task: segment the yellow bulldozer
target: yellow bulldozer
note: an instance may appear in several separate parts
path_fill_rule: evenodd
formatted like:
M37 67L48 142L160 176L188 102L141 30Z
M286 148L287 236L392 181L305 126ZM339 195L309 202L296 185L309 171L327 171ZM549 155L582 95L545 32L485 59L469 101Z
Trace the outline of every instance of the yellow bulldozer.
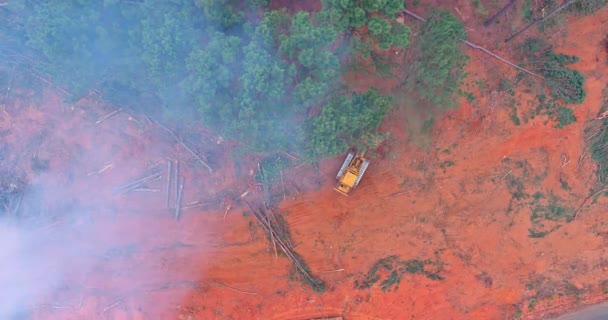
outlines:
M336 177L337 183L334 189L344 195L347 195L358 186L369 164L369 160L365 158L365 153L356 154L356 150L350 150L341 167Z

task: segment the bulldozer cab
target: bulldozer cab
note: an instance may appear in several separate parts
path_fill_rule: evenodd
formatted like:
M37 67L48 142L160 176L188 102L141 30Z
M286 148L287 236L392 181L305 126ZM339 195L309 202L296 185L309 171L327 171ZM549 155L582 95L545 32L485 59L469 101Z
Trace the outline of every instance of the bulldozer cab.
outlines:
M369 164L369 160L365 158L365 154L361 153L357 154L356 150L350 150L336 176L337 183L334 189L344 195L347 195L358 186Z

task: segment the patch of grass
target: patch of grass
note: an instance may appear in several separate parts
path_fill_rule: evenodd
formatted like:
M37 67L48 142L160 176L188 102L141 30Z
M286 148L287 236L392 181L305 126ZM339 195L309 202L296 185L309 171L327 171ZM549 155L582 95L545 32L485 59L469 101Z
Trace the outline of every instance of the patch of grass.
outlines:
M472 80L473 84L477 85L479 90L482 91L488 90L490 87L486 80L482 79L478 80Z
M515 312L513 316L513 320L521 320L521 319L523 315L522 310L518 308Z
M536 300L538 299L533 298L531 300L530 298L528 305L528 309L529 311L533 311L538 301Z
M425 120L422 125L421 128L421 133L423 134L429 134L434 124L435 120L432 116L431 118Z
M608 294L608 280L603 280L600 285L601 289L603 294Z
M572 109L563 106L559 104L554 100L547 101L543 100L541 103L539 99L539 104L535 110L536 115L547 115L552 121L556 122L555 128L563 128L563 127L576 122L578 120L574 114Z
M548 231L535 231L534 229L530 228L528 237L533 238L542 238L546 236L548 234L554 230Z
M544 219L553 221L557 221L566 220L568 223L572 218L571 214L572 210L568 210L561 206L554 204L550 204L547 206L539 206L535 208L531 216L532 221L539 219Z
M440 168L444 168L453 166L456 164L452 161L448 160L449 161L444 161L444 162L440 164Z
M513 111L510 117L513 122L516 126L519 126L521 123L521 121L517 114L517 112L515 108L513 108Z
M529 230L529 237L534 238L541 238L561 227L561 223L567 223L571 222L573 218L574 210L561 205L559 204L564 202L559 198L550 194L547 199L539 198L528 205L534 206L530 218L533 226ZM544 204L538 204L543 200Z
M407 260L400 260L398 255L391 255L377 261L364 276L363 279L355 281L355 288L360 290L370 288L375 284L382 279L382 274L384 274L384 280L380 282L380 286L383 291L397 290L402 277L407 274L422 274L432 280L443 280L444 278L440 274L443 268L443 263L438 261L413 259Z
M472 0L473 5L475 6L476 12L477 13L485 16L486 14L487 16L488 12L481 0Z
M465 97L468 103L472 103L477 98L472 94L474 93L462 90L459 90L458 93L461 96Z

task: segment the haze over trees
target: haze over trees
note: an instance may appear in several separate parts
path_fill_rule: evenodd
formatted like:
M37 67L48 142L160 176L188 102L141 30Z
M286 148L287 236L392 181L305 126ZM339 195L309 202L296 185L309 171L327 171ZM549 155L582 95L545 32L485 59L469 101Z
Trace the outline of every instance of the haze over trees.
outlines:
M240 142L244 150L258 152L296 151L309 159L340 154L349 146L374 147L385 137L377 132L378 126L391 107L390 93L371 88L367 93L355 93L342 83L341 76L346 68L354 63L367 61L385 76L394 66L384 53L390 50L410 47L410 29L394 19L404 8L402 0L326 0L320 12L290 12L284 9L271 10L265 0L232 1L228 0L167 1L149 0L138 1L41 1L20 0L3 7L0 18L7 22L0 30L0 37L32 57L31 70L80 97L95 89L113 103L167 119L196 120L220 134ZM457 47L457 37L465 37L462 25L446 11L441 11L428 20L418 37L419 61L416 65L418 82L411 84L423 90L419 93L435 105L445 104L458 88L466 58ZM441 46L435 47L436 37L441 38Z

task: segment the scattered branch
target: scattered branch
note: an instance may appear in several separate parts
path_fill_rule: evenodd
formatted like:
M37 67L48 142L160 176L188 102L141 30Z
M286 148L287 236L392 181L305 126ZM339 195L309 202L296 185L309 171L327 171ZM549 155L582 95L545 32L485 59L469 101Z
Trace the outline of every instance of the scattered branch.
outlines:
M390 194L389 195L385 197L385 199L398 197L399 196L404 195L410 192L410 190L405 190L407 191L398 192Z
M121 109L117 109L108 114L103 116L96 121L95 124L99 124L108 119L121 112L123 110Z
M232 287L226 285L217 281L214 282L214 283L222 287L238 292L246 294L255 295L259 294L256 292L246 291L242 290Z
M99 170L90 172L86 175L88 176L97 175L99 175L104 172L112 168L113 167L113 163L110 163Z
M581 204L577 209L572 219L572 220L576 219L576 218L580 212L587 201L592 198L603 192L607 192L608 190L608 188L604 188L592 194L586 198L585 198Z
M105 308L104 307L103 314L104 314L108 311L117 306L122 302L122 298L121 300L117 300L117 301L111 304Z

